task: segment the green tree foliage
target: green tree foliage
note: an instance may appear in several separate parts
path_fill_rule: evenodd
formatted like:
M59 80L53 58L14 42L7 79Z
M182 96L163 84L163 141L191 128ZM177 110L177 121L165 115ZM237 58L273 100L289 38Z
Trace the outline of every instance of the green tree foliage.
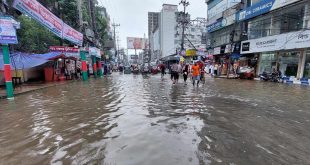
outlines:
M34 20L29 17L23 15L18 18L18 21L22 22L21 23L21 29L17 30L17 34L19 42L18 46L17 44L15 48L19 51L25 52L40 53L46 53L48 50L49 46L55 45L59 45L60 44L59 40L56 36Z
M21 23L21 29L18 30L18 35L19 43L16 48L20 51L28 52L41 53L48 51L48 47L52 45L60 45L60 39L50 32L44 27L38 23L34 20L26 16L23 15L18 17L18 19ZM38 0L41 4L47 8L54 14L61 19L66 23L75 29L79 29L78 15L77 6L77 0ZM100 12L103 8L98 6L94 8L95 10L96 23L97 27L98 37L102 45L109 39L107 31L107 27L108 27L106 18L102 16ZM82 6L83 21L88 23L89 27L91 27L91 16L88 5L88 0L82 0ZM65 45L70 45L69 41L65 41Z

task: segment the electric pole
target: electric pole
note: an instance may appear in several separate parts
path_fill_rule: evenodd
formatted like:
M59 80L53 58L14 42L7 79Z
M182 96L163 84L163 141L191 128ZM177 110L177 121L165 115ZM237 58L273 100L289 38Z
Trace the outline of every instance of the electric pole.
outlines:
M190 3L186 0L181 0L181 3L180 1L179 5L183 5L184 8L182 13L181 11L179 14L179 19L178 23L182 25L182 34L181 38L182 36L181 41L181 51L185 50L184 49L184 45L185 33L185 29L190 20L188 20L188 13L186 13L186 7L190 5Z
M77 7L79 18L78 16L79 20L78 23L79 21L79 31L82 32L83 28L83 24L82 11L82 7L81 9L82 4L82 0L77 0Z
M118 54L117 49L116 43L117 45L116 36L116 28L120 26L120 24L113 23L112 26L113 26L114 36L114 44L115 52L115 56L116 58Z

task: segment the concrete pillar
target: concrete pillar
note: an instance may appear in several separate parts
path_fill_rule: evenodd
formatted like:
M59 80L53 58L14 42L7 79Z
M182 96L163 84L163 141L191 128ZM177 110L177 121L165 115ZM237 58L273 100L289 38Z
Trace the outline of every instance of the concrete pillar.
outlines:
M97 78L97 61L96 63L97 59L96 61L96 56L92 56L93 68L93 73L95 78Z
M83 81L87 81L88 79L87 70L86 55L86 51L85 50L81 50L80 52L80 56L82 61L82 75Z
M103 77L103 74L101 61L100 59L97 63L98 64L99 76L99 77Z
M306 57L305 49L302 49L300 52L298 67L297 75L297 79L299 79L303 78L304 70L305 65Z
M7 98L9 99L13 99L14 97L14 93L12 81L11 70L10 61L9 48L7 44L3 44L5 45L2 45L3 52L4 68L4 73L6 86Z

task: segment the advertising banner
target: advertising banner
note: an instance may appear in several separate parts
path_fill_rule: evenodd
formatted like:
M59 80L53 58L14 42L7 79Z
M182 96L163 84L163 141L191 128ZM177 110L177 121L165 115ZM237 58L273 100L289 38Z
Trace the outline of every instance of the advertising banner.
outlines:
M58 37L63 38L71 42L80 46L82 46L83 40L83 35L75 30L71 27L66 24L47 9L45 7L35 0L15 0L13 6L15 8L18 10L34 19L47 28Z
M276 51L283 50L306 48L310 47L310 30L301 30L303 31L294 32L278 35L261 38L252 40L244 41L241 44L241 54L253 53L262 52Z
M60 46L50 46L49 49L50 51L55 52L64 52L75 53L79 53L79 48L72 47Z
M249 19L254 17L268 12L279 8L293 3L302 0L261 0L261 1L237 13L237 21L241 21Z
M148 49L149 47L148 39L140 38L131 37L127 37L127 48L130 49Z
M16 34L16 30L13 24L12 18L8 17L0 17L0 43L3 44L17 44L18 42Z
M95 56L99 58L101 57L100 49L99 49L95 47L89 47L89 52L90 56Z

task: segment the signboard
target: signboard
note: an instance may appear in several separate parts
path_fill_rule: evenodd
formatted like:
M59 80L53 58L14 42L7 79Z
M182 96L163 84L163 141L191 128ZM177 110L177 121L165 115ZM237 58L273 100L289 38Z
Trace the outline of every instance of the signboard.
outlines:
M221 53L221 47L217 47L215 48L214 49L213 54L216 55L222 54Z
M244 41L241 44L241 54L253 53L262 52L276 51L283 50L297 49L309 47L310 43L310 30L304 30L302 31L294 32L278 35L261 38L252 40Z
M261 0L261 1L237 13L237 20L240 21L246 20L257 16L268 12L279 8L293 3L302 0Z
M38 2L35 0L15 0L13 6L15 8L18 10L34 19L47 28L58 37L63 38L71 42L80 46L82 46L83 40L83 34L82 34L63 22L62 20L57 17L42 5Z
M16 30L13 24L12 18L8 17L0 17L0 43L3 44L17 44L18 42L16 34Z
M50 46L49 49L50 51L55 52L62 52L75 53L79 53L79 48L72 47L60 46Z
M100 49L99 49L95 47L89 47L89 52L90 56L95 56L99 58L101 57Z
M138 55L131 55L131 59L133 60L137 60L139 58Z
M209 33L213 32L222 28L233 24L234 22L235 24L235 17L236 19L235 15L231 15L225 18L222 18L220 19L214 23L208 26L207 25L207 30Z
M222 28L226 26L226 19L221 18L221 19L218 20L214 23L208 26L207 27L207 31L210 32L208 33L213 32Z
M140 38L131 37L127 37L127 48L130 49L148 49L149 47L148 39Z
M196 50L192 49L187 49L186 52L186 56L195 56L196 54Z
M231 48L232 48L230 44L229 44L225 46L225 50L224 53L231 53Z

